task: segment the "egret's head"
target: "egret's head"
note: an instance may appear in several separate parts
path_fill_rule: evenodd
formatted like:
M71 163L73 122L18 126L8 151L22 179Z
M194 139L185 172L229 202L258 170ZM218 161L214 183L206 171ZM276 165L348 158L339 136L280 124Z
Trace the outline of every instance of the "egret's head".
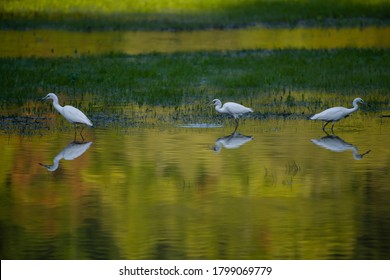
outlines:
M222 104L220 100L218 99L214 99L212 102L213 105L216 106L220 106Z
M360 154L354 153L353 156L355 160L359 160L363 159L363 158L366 154L370 153L371 150L368 150L368 151L362 154Z
M215 143L215 147L214 145L211 149L216 153L220 153L222 149L222 144L220 140L218 139Z
M43 98L40 100L45 100L50 99L54 100L56 97L57 96L53 93L50 93L48 94Z
M54 171L58 168L58 164L57 166L55 165L48 165L40 163L38 164L42 166L45 168L49 171Z
M355 103L368 104L364 101L363 100L363 99L359 97L357 98L355 98L353 103Z

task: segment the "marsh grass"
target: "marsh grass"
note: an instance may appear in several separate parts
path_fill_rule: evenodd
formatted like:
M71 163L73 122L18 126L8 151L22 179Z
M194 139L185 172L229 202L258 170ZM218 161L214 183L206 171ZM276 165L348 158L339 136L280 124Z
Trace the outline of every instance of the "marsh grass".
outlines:
M189 29L220 28L231 28L249 26L258 24L291 26L298 25L325 25L329 26L348 25L380 25L389 23L390 3L386 0L330 0L326 1L318 0L297 0L293 1L285 0L268 1L260 0L239 1L235 0L191 0L187 1L173 0L162 0L134 1L130 0L116 1L99 0L61 1L40 0L36 1L11 1L0 1L0 27L21 29L30 28L58 28L82 30L94 30L98 29L113 30L148 29L161 30L172 29L176 30Z
M2 89L0 104L4 117L13 116L35 117L40 122L46 122L49 114L54 118L60 118L53 108L51 103L37 101L51 91L59 94L61 104L69 104L80 108L100 127L115 125L129 127L167 123L195 123L220 122L227 118L215 113L209 101L218 97L222 102L233 101L239 102L253 108L255 113L250 117L260 119L273 117L292 118L305 118L314 112L333 106L349 106L354 97L360 96L371 104L365 110L379 113L388 107L390 82L389 77L390 54L385 50L368 50L345 49L341 50L296 50L213 52L138 55L132 56L121 54L59 58L0 58L0 85Z

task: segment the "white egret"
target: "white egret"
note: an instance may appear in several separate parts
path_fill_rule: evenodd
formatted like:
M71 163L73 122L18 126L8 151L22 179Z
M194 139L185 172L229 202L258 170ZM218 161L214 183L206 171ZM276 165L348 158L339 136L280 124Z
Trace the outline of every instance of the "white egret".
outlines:
M213 101L213 105L215 105L215 110L220 113L225 114L227 114L233 116L236 122L236 125L235 130L237 129L238 125L238 119L244 114L253 112L253 110L242 105L234 102L225 102L222 107L222 102L218 99L214 99Z
M232 134L224 137L218 138L215 143L215 145L213 149L217 153L221 151L222 147L222 146L227 149L234 149L239 147L243 145L248 142L253 140L253 136L246 136L234 131Z
M354 159L359 160L360 160L367 154L372 150L365 151L367 152L360 154L359 155L357 147L345 141L339 137L335 135L328 135L319 139L312 139L311 142L319 146L332 151L335 152L343 152L348 150L352 150Z
M89 148L92 144L92 142L82 143L72 142L66 147L56 155L57 156L53 159L53 163L52 165L48 165L40 163L39 164L44 167L48 169L50 171L54 171L58 168L59 164L59 161L62 159L68 160L72 160L82 155L85 151L89 149Z
M338 121L349 116L349 115L357 110L358 110L358 103L365 104L367 104L359 97L353 100L352 105L353 103L353 108L337 107L332 107L310 117L311 120L320 120L326 122L323 126L322 128L325 132L325 127L331 122L332 122L332 126L331 130L333 131L334 124Z
M54 93L50 93L45 96L42 100L52 99L54 108L69 122L73 124L74 124L75 132L75 140L76 138L76 125L79 124L84 124L89 126L93 126L92 122L86 116L83 112L76 108L70 105L62 106L58 103L58 98ZM82 127L80 134L80 135L84 141L82 134L84 127Z

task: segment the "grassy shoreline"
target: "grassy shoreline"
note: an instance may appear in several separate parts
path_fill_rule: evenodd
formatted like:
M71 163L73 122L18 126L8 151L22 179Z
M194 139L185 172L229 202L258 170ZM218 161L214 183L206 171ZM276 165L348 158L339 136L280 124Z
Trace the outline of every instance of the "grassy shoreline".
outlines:
M0 84L2 91L0 98L0 131L25 135L48 129L53 124L51 120L63 121L50 103L38 101L49 92L54 92L59 95L61 104L73 105L84 111L98 127L114 126L119 128L140 127L153 127L157 124L210 123L222 123L225 117L215 113L210 103L211 99L218 98L224 102L235 101L252 108L256 112L250 115L250 119L305 119L314 113L333 106L350 106L352 100L360 95L371 107L364 106L363 111L378 118L383 115L388 115L390 100L390 82L388 78L390 74L390 52L386 50L370 49L338 49L336 50L296 50L211 52L135 55L115 54L57 58L0 58Z
M297 50L210 52L138 55L112 54L96 56L86 56L59 58L0 58L0 82L3 92L0 98L1 107L10 104L20 104L31 99L35 99L48 92L64 93L78 99L84 95L93 95L101 102L113 104L132 102L142 105L144 104L170 106L198 99L209 99L216 95L225 98L255 98L262 96L272 100L273 93L310 92L338 93L345 96L362 95L372 92L379 96L388 96L390 69L390 53L386 50L358 49L340 49L338 50Z
M308 1L302 0L290 1L286 0L272 1L253 0L247 1L223 0L194 0L184 1L175 0L167 1L161 0L139 1L103 1L81 0L76 2L72 1L56 1L41 0L37 1L7 1L0 3L0 29L25 29L48 28L90 31L95 30L188 30L238 28L258 25L274 27L315 26L345 26L390 25L390 2L386 0L373 0L369 1L355 0L348 0Z

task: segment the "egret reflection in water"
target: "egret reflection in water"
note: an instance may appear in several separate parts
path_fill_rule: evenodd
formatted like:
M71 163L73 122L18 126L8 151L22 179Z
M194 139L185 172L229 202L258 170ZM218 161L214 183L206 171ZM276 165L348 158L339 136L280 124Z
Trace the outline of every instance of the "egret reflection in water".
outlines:
M59 161L63 159L68 160L72 160L79 157L89 149L93 142L71 142L71 143L58 153L53 160L53 164L52 165L48 165L40 163L39 164L44 167L48 169L50 171L56 171L59 166Z
M227 136L221 137L216 140L215 145L212 149L216 152L221 152L222 148L223 147L227 149L234 149L244 145L244 144L253 140L253 136L247 136L243 135L238 132L234 131L233 133Z
M319 146L332 151L337 152L342 152L350 150L352 150L354 159L359 160L360 160L367 154L372 150L369 150L364 153L360 154L358 153L358 149L356 146L349 143L345 141L341 138L335 135L328 135L318 139L312 139L311 142Z

